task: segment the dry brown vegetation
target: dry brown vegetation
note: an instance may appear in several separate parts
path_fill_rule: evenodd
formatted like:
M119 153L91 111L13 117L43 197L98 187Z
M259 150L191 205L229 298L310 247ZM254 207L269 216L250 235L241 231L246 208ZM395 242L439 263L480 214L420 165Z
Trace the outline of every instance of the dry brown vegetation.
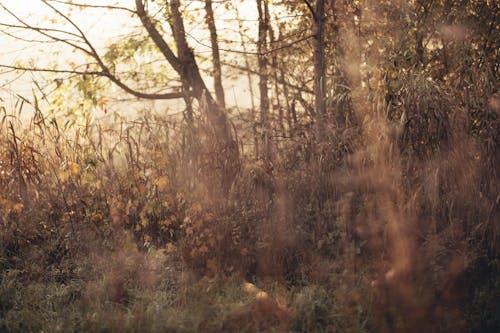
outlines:
M500 97L497 88L498 63L490 64L492 52L469 54L470 66L466 68L448 58L447 68L429 50L427 67L415 60L421 52L396 38L389 58L375 57L381 66L376 89L355 84L349 72L341 79L354 88L341 88L328 97L325 118L310 117L306 108L299 110L299 122L283 124L272 118L269 156L254 156L254 137L236 136L238 148L238 157L226 153L235 146L221 146L203 108L214 106L195 103L196 121L180 124L167 117L147 114L130 123L110 124L89 121L79 126L46 115L37 107L33 118L20 120L18 110L0 108L0 331L13 332L498 332L500 328L500 275L498 270L500 249L499 134ZM464 53L464 44L448 46ZM339 83L338 73L331 73L333 81ZM406 49L417 54L400 56ZM488 63L494 71L483 70Z

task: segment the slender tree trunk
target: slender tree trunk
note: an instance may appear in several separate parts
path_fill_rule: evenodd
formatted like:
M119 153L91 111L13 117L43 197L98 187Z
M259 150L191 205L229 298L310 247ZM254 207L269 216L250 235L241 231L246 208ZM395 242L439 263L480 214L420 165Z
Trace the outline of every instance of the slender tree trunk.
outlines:
M216 26L215 25L213 8L212 7L212 0L205 0L206 20L210 33L212 53L213 68L214 88L216 96L216 100L220 107L225 108L225 99L224 92L222 84L222 76L221 65L218 42Z
M281 56L278 65L279 69L280 81L282 84L283 93L285 100L286 109L286 113L285 117L287 122L288 129L288 133L291 137L293 134L293 130L294 126L292 124L292 119L293 119L289 94L288 87L285 81L285 67L286 63L284 56ZM279 36L278 39L281 40L282 36L281 30L282 29L278 28L278 32Z
M320 139L323 135L326 118L326 82L325 49L325 0L316 0L312 30L314 35L313 44L314 81L315 107L318 118L316 123Z
M292 112L292 107L290 102L290 98L289 94L288 87L285 82L285 72L284 68L285 64L283 60L281 63L280 70L280 80L281 78L283 92L285 99L287 113L286 114L286 119L288 127L288 134L293 137L293 132L295 125L296 124L292 124L292 120L294 120L294 118Z
M267 38L269 22L269 15L267 5L266 6L267 0L257 0L257 5L259 21L258 30L258 56L259 78L260 103L262 134L262 158L267 161L270 160L270 143L269 108L268 85L267 46Z
M244 40L243 25L240 17L238 8L235 6L236 19L238 20L238 24L239 32L241 40L241 46L244 53L243 56L245 62L245 66L248 70L246 71L251 101L251 116L252 128L254 151L254 156L257 160L259 156L259 140L257 127L256 116L255 96L252 77L252 73L250 72L250 64L249 57L247 53L246 44Z
M278 79L278 51L273 51L271 55L271 65L274 84L275 97L277 110L278 110L278 123L280 131L280 135L283 136L285 135L283 109L281 106L279 86ZM271 48L275 48L276 41L273 28L269 24L269 37Z

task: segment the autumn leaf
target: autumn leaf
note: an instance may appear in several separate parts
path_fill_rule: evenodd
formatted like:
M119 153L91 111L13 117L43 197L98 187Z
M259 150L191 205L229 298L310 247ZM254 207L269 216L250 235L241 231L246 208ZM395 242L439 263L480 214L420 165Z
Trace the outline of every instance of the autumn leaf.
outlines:
M103 97L99 99L97 103L99 107L103 108L109 101L110 99L107 97Z
M148 226L149 222L147 218L148 217L142 216L141 216L141 220L140 224L145 228ZM140 214L142 215L144 214Z
M171 243L167 243L165 246L165 250L169 253L174 252L176 250L176 246L175 245Z
M154 183L159 191L163 191L166 190L169 183L168 177L166 176L162 176L158 178L154 181Z
M168 218L161 221L160 224L164 227L168 227L174 224L176 220L175 221L175 216L171 217Z
M72 176L76 177L77 176L80 174L80 167L77 163L71 162L68 164L68 168Z
M202 245L199 249L200 254L204 255L208 253L209 251L208 247L206 245Z
M196 203L190 208L192 209L190 209L193 215L197 215L201 213L202 211L202 207L200 203Z
M59 177L61 181L61 182L65 182L69 179L70 175L70 171L68 170L64 170L59 173Z

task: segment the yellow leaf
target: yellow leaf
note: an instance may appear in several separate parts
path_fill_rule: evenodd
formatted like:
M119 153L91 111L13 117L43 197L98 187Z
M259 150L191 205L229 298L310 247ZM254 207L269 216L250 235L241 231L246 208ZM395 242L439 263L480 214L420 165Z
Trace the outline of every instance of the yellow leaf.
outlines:
M80 168L78 164L73 162L70 162L68 165L70 171L72 176L78 176L80 173Z
M13 210L16 214L20 214L21 213L23 208L24 208L24 205L21 203L16 203L15 205L14 203Z
M163 191L166 190L167 187L169 182L167 176L162 176L158 178L157 178L154 183L157 187L159 191Z
M98 105L101 107L105 106L109 101L110 99L107 97L102 97L102 98L98 100Z
M60 172L59 177L62 182L63 182L67 181L70 175L70 172L68 170L64 170Z

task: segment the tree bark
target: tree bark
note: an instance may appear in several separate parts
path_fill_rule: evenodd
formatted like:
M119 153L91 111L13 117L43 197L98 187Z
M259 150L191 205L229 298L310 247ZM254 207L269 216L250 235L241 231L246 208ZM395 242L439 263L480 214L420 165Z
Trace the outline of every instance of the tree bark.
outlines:
M269 25L269 15L267 3L267 0L257 0L258 18L259 22L258 29L258 40L257 44L258 50L259 84L261 117L262 135L262 158L266 161L270 159L270 153L269 112L268 81L267 46L267 37Z
M321 127L326 119L326 93L325 56L325 31L324 27L325 23L325 0L317 0L315 6L312 30L314 35L313 44L314 81L315 106L316 112L319 117L317 121Z
M274 50L271 54L271 61L272 75L274 83L275 99L276 103L276 107L278 111L278 124L281 136L285 136L284 117L283 113L283 109L281 105L280 96L279 84L278 75L278 51ZM275 36L274 31L270 24L268 30L270 43L272 47L276 47L276 40Z
M251 106L251 118L253 139L254 151L254 158L258 160L259 154L259 139L257 126L256 115L255 97L253 83L252 75L253 75L250 65L249 55L248 55L244 39L243 26L239 11L237 7L234 7L236 16L236 18L238 21L239 34L241 39L241 46L244 53L243 56L245 64L245 71L247 75L250 96Z
M222 76L221 65L218 42L217 32L214 19L214 14L212 6L212 0L205 0L206 22L210 32L212 55L213 68L214 88L217 102L221 108L225 108L225 99L224 92L222 84Z

